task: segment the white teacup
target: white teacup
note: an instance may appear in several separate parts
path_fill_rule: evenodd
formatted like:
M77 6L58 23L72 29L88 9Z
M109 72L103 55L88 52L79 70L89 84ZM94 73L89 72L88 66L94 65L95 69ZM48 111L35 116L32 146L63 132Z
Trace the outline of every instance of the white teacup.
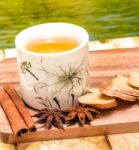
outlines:
M20 78L20 82L22 97L26 104L34 108L38 109L42 109L46 107L52 109L50 108L55 108L63 110L67 109L72 107L78 103L78 97L82 95L87 91L88 85L88 43L89 37L87 32L82 28L78 26L72 24L64 23L48 23L46 24L42 24L31 27L24 30L19 33L16 38L15 41L17 52L17 57L19 69ZM43 39L53 37L61 37L65 37L64 36L72 38L78 41L79 45L73 49L64 52L54 53L38 53L32 52L26 49L26 44L30 41L39 39Z

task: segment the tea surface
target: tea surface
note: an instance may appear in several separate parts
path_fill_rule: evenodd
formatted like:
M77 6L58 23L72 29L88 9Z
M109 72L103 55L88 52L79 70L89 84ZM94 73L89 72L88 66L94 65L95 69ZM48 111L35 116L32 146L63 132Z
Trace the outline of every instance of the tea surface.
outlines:
M26 49L32 52L41 53L56 53L61 52L68 51L78 46L79 44L75 39L67 38L62 37L62 38L47 39L45 40L36 40L31 42L26 45Z

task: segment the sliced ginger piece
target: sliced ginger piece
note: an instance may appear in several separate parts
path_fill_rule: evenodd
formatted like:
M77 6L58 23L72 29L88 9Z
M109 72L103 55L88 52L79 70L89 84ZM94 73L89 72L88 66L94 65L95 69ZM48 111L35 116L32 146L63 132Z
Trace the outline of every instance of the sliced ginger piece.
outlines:
M114 97L119 98L119 99L132 102L137 100L137 97L129 95L115 91L114 92Z
M121 96L118 96L122 94L123 94L125 98L125 100L124 98L125 101L127 96L127 100L131 101L135 101L137 99L135 98L139 96L139 90L136 89L128 85L128 78L123 76L117 75L119 76L117 76L113 79L107 82L102 83L100 87L100 91L104 94L110 96L114 96L122 99ZM119 95L118 94L119 92Z
M101 94L102 93L98 90L100 89L90 89L90 92L92 92L85 95L78 98L78 99L80 103L92 106L98 109L109 109L117 106L118 105L116 99L113 97L111 97Z
M111 80L109 81L106 82L105 80L100 86L100 89L99 89L101 93L102 93L108 96L114 97L116 95L114 93L115 89L113 84L113 80Z
M129 74L128 83L129 85L135 87L135 88L139 88L139 72L132 72Z
M105 95L118 98L123 100L132 101L130 102L135 101L137 100L137 97L130 95L125 94L120 92L121 91L114 90L112 87L112 81L107 81L109 82L104 82L101 84L100 91Z
M115 86L116 91L118 91L125 94L137 97L139 96L139 90L136 89L128 85L128 78L121 75L116 76L113 80L113 82Z

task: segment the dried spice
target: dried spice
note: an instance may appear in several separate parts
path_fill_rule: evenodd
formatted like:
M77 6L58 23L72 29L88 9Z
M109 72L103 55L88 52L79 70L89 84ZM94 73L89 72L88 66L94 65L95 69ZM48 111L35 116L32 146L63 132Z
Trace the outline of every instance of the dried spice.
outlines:
M95 109L92 107L86 106L82 104L78 104L78 105L73 107L73 108L62 111L63 110L54 109L50 109L46 108L42 110L41 110L36 114L31 117L36 117L39 119L35 122L41 124L42 124L41 128L49 129L53 126L57 127L57 128L65 130L63 124L67 124L71 125L76 123L77 121L82 126L87 123L88 125L92 120L93 122L94 116L95 116L100 113L100 112Z
M46 129L50 129L52 126L52 125L56 127L56 128L63 129L64 131L64 127L63 125L65 121L65 117L62 111L57 109L48 109L46 108L42 110L36 114L31 117L38 117L38 120L35 122L43 125L41 127Z
M16 108L20 114L28 128L28 130L32 132L36 130L36 128L33 120L30 115L29 111L25 105L22 100L19 96L14 87L12 84L5 84L3 87L3 88L10 98L16 107Z
M78 105L72 108L73 109L65 110L65 113L68 113L67 117L65 119L66 122L70 124L74 123L79 122L80 125L82 126L87 123L89 123L93 120L95 115L99 114L100 112L95 109L91 107L80 104L78 104Z
M14 135L18 136L22 136L27 133L28 129L27 126L24 121L17 109L14 103L8 95L2 88L0 91L0 105L2 106L3 110L6 115L10 125L12 129Z

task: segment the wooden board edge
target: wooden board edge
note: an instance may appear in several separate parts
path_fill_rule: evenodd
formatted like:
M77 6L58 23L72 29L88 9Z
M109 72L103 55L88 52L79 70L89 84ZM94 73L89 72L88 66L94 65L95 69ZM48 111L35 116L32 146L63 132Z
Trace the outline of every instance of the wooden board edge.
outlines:
M131 123L122 123L105 125L89 126L80 127L68 128L65 130L64 131L59 129L50 130L33 132L34 133L30 133L22 137L18 137L11 135L13 134L0 133L1 137L1 140L6 143L12 144L19 143L33 142L38 141L45 141L54 140L67 139L85 137L103 135L107 135L127 133L132 133L139 132L139 122L133 122Z

